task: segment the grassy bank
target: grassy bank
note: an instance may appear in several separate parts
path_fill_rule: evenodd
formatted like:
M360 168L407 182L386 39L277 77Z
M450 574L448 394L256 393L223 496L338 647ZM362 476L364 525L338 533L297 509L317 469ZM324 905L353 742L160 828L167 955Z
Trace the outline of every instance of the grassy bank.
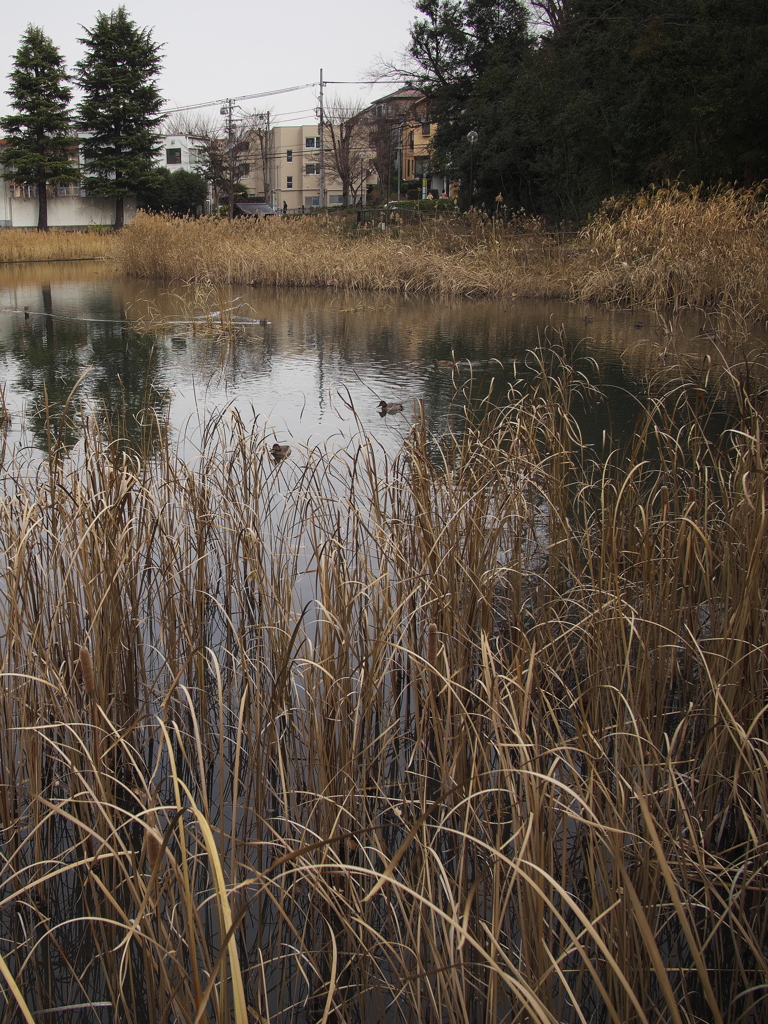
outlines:
M336 216L278 219L253 223L193 222L141 216L119 238L115 256L124 273L164 280L207 280L240 284L366 289L440 296L554 297L660 308L695 307L732 314L750 323L768 316L768 215L762 195L750 190L723 190L706 198L695 190L664 189L642 195L620 208L606 209L574 237L556 238L537 221L514 218L504 223L473 215L400 223L394 213L385 232L372 225L359 229L353 219Z
M613 456L582 449L569 404L578 396L601 400L573 370L556 362L530 392L464 416L459 393L452 431L430 438L418 421L401 453L390 459L365 438L348 450L296 450L275 464L262 431L229 413L209 425L194 463L186 463L148 423L146 458L127 454L88 423L78 463L56 450L36 475L7 465L0 566L0 715L0 946L6 1003L34 1014L59 1007L68 1020L195 1021L564 1022L759 1024L768 1001L768 841L766 640L766 406L729 376L734 431L709 441L697 397L703 382L672 388L639 425L632 452Z
M358 226L354 213L258 221L186 221L142 214L119 235L97 233L0 231L0 261L113 258L122 273L159 280L383 291L437 296L561 298L655 308L667 315L670 309L693 307L734 317L746 325L768 318L768 216L763 191L724 189L703 196L700 190L668 188L641 194L632 201L605 207L580 233L565 237L549 232L538 220L514 217L492 221L478 213L440 218L403 213L381 214L388 226L380 231L379 220Z
M105 259L111 256L114 238L110 232L88 231L68 231L52 229L47 232L42 232L3 228L0 232L0 263L5 263L91 259Z

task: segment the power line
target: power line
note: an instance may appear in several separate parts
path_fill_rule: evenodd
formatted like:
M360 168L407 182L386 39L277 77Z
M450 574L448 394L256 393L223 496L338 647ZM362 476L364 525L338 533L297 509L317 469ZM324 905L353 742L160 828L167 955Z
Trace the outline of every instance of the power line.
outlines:
M200 103L173 108L163 111L164 115L218 105L224 105L231 101L249 100L298 91L316 86L320 83L314 82L304 84L285 88L266 91L254 94L244 95L233 97L228 97Z
M170 108L162 112L165 115L219 105L223 105L231 101L242 101L289 93L319 86L320 82L310 82L305 84L240 96L217 99L200 103ZM324 85L359 85L366 86L384 84L393 84L391 79L384 80L324 81Z

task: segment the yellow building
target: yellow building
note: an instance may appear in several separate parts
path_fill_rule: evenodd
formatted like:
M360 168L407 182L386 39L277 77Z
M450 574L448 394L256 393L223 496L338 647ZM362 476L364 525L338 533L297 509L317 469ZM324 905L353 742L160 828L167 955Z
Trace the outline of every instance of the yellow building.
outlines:
M351 160L350 202L366 204L369 186L378 185L377 198L384 200L398 196L406 197L405 183L418 181L419 197L439 193L448 186L445 180L430 173L431 142L435 127L429 120L427 99L420 90L406 87L379 99L362 112ZM251 198L265 201L277 211L297 212L325 205L331 207L344 203L342 183L334 168L332 129L326 122L322 139L319 123L298 126L271 126L251 134L247 173L242 182Z

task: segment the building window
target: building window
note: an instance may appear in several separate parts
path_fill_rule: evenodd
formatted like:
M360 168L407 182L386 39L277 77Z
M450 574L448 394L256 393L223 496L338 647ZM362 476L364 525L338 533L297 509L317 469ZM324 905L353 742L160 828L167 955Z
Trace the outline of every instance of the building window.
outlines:
M431 126L430 122L426 121L422 123L421 130L422 136L430 136L431 132Z
M319 207L320 203L319 197L313 196L305 199L305 207Z
M288 189L292 189L293 187L293 177L291 176L287 176L286 183L286 188Z
M169 165L182 163L181 148L166 149L166 163Z
M288 149L286 152L286 159L288 163L292 162L293 158L293 153L292 149Z
M315 175L319 173L318 166L317 164L307 164L305 168L305 175Z
M414 137L414 133L412 130L409 134L409 147L412 151L413 150L415 146Z
M330 195L329 198L329 205L343 204L344 200L343 195Z
M305 148L321 148L321 142L320 137L305 137Z

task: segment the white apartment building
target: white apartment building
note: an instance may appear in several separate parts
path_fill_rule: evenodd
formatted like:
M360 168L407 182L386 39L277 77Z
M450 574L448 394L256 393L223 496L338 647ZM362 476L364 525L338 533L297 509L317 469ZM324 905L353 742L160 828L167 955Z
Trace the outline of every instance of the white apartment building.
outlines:
M182 169L190 172L201 173L203 160L202 155L204 144L204 140L186 135L173 135L164 137L161 141L161 147L154 161L161 166L167 167L172 172Z

